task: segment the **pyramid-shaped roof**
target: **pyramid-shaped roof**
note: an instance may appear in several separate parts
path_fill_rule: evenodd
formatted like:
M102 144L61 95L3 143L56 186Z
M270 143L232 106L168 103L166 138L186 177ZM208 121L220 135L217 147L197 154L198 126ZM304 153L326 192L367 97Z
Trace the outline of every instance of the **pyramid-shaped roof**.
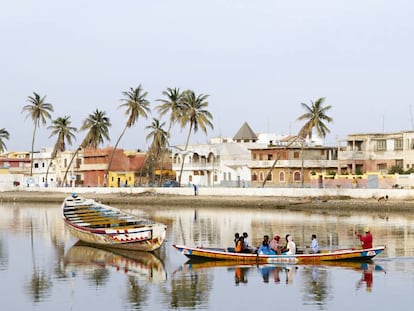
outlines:
M245 122L233 138L234 141L241 141L245 142L250 141L255 141L258 139L257 136L248 124L249 123Z

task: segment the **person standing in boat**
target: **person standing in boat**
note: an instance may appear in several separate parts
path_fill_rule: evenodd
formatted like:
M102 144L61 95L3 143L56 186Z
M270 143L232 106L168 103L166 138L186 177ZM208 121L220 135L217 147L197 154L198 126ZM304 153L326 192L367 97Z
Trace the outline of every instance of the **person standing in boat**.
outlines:
M315 254L320 253L320 251L317 238L316 234L312 234L311 240L312 238L311 245L311 253Z
M373 242L373 237L370 231L370 229L368 226L364 228L365 235L363 237L360 233L359 235L356 231L355 233L361 242L362 243L362 247L363 249L367 249L372 248Z

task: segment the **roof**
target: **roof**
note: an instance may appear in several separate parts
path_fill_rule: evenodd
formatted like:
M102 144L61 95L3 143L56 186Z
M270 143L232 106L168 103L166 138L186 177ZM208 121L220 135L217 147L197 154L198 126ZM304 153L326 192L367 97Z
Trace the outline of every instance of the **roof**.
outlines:
M256 141L258 138L254 131L251 128L248 124L249 123L245 122L233 138L233 140L238 141Z

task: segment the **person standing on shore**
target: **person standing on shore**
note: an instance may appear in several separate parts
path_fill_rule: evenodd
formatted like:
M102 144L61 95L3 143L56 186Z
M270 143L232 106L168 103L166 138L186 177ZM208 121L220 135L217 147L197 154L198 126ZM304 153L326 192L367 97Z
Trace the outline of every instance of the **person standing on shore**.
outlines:
M194 196L197 196L197 185L195 184L193 184L194 194Z
M355 233L361 242L362 243L362 247L363 249L367 249L372 248L373 242L373 237L370 231L370 229L368 226L364 228L365 235L363 237L360 233L359 235L356 231Z

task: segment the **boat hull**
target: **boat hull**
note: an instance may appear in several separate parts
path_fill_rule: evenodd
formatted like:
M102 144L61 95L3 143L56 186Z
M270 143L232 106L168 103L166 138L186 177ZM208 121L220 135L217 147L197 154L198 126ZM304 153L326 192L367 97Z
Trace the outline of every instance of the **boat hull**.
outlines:
M224 249L207 248L199 247L189 247L181 245L172 245L180 252L187 257L194 260L221 260L234 261L240 263L248 263L252 262L257 263L314 263L334 261L368 261L370 260L382 252L386 248L384 246L368 249L341 249L324 252L316 254L277 255L252 254L248 253L239 253L229 252Z
M143 251L153 251L159 248L165 240L166 232L166 225L137 218L118 209L87 199L70 197L65 199L62 207L64 220L67 227L73 236L86 243L102 247L107 247L117 249L121 249Z

